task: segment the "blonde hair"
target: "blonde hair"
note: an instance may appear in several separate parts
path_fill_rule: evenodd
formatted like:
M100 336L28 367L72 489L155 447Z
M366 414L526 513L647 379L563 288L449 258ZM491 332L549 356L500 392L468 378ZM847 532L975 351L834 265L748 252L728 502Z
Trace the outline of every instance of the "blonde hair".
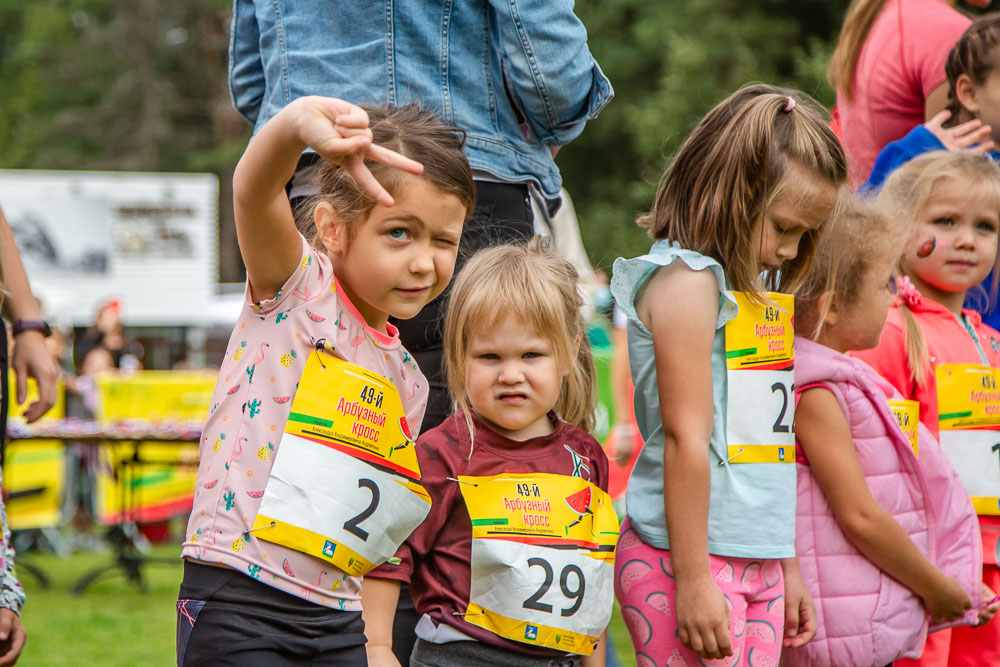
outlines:
M900 167L890 174L878 195L879 204L897 213L903 221L911 226L911 233L906 236L908 241L920 215L933 197L935 187L944 179L957 179L967 191L979 190L982 194L993 198L996 208L1000 211L1000 167L982 155L968 151L934 151L918 156ZM905 352L912 380L919 386L924 386L930 375L929 354L923 332L907 306L903 303L899 305L904 325ZM974 287L985 306L990 307L995 304L1000 273L998 269L999 252L994 262L993 276L989 292L983 292L980 286ZM898 269L903 273L901 264Z
M594 421L596 373L581 311L583 303L578 287L578 275L572 264L556 255L539 236L523 244L499 245L479 251L468 260L454 282L444 325L444 353L447 384L456 410L464 411L471 441L473 431L466 385L469 346L476 335L490 330L512 315L531 327L552 344L558 367L566 371L554 410L561 419L587 432L593 432Z
M637 220L656 239L668 239L721 262L734 289L762 298L759 276L759 239L764 212L786 188L783 177L791 162L833 186L843 184L847 173L844 151L829 127L826 113L810 98L801 92L762 84L751 84L736 91L709 111L684 142L664 175L651 211ZM803 236L797 257L781 266L779 286L771 275L772 287L792 292L809 268L818 230L811 230Z
M817 247L812 266L803 283L795 294L795 334L817 341L824 330L826 318L833 303L832 299L821 299L824 294L835 294L839 308L849 308L855 303L873 269L885 267L886 262L895 263L899 255L899 222L869 200L849 199L838 211Z
M847 101L852 101L854 92L854 80L861 51L873 25L888 0L852 0L847 10L835 48L831 56L827 72L827 78L836 91L842 94Z

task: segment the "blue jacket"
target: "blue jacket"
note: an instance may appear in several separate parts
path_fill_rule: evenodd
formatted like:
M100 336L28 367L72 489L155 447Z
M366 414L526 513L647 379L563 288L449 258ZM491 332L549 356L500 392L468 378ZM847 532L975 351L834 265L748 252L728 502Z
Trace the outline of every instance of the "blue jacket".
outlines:
M473 169L503 182L535 182L549 199L558 197L561 177L548 148L570 143L613 97L613 89L588 50L586 29L573 12L573 0L383 0L379 2L296 2L292 0L234 0L230 50L230 89L234 107L258 129L293 98L313 94L334 96L359 104L403 104L418 102L469 133L465 150Z

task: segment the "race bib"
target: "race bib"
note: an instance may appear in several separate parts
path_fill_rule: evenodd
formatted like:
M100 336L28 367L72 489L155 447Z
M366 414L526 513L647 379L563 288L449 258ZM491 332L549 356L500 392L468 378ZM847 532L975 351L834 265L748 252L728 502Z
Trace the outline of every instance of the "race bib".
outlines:
M743 292L733 292L739 307L738 315L725 325L727 370L727 463L795 463L794 417L793 318L794 301L792 296L773 292L767 295L774 305L755 303Z
M919 418L919 402L907 399L890 399L889 404L892 411L903 432L909 441L915 454L919 456L918 430Z
M400 545L429 513L431 499L420 483L420 470L401 399L393 384L373 372L319 351L308 357L253 528L258 538L294 549L329 562L350 575L361 576L393 556Z
M940 441L942 449L953 465L977 513L981 515L1000 515L1000 391L997 387L1000 370L986 366L957 364L941 364L935 368L938 398Z
M472 523L471 594L464 620L508 639L582 655L590 655L598 638L611 620L613 596L614 552L620 528L608 494L584 479L562 475L537 473L458 478Z

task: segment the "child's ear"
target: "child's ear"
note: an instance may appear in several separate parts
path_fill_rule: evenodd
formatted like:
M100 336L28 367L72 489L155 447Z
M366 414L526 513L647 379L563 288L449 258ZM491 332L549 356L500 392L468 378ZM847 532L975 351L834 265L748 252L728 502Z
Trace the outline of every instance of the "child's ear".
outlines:
M574 337L571 349L572 354L570 362L571 367L575 363L579 355L581 342L582 342L582 335L578 335ZM569 369L562 375L566 376L570 374Z
M974 116L979 112L980 106L978 103L976 86L968 75L963 73L958 76L955 86L955 95L961 106L967 111Z
M346 250L347 242L347 229L331 205L327 202L321 202L316 207L314 213L314 219L321 242L330 254L341 254Z
M823 293L819 298L818 304L820 313L825 313L823 323L827 328L835 328L839 320L839 307L838 309L839 300L835 292L831 290Z

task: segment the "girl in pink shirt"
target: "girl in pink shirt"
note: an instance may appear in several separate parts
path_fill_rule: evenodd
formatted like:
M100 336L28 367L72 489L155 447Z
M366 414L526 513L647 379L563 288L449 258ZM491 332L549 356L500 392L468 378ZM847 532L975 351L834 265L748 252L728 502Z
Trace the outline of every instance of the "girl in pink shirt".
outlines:
M177 665L364 665L365 657L360 598L361 575L390 557L430 510L412 445L426 405L427 384L387 317L410 318L445 289L452 275L461 231L475 201L471 171L462 151L462 135L416 107L364 109L333 98L305 97L291 102L254 136L234 173L234 209L240 247L247 271L247 300L232 335L203 432L195 499L183 547L185 571L178 602ZM307 146L325 158L314 208L315 238L311 245L299 234L284 188Z
M994 444L1000 424L995 415L999 396L990 387L997 379L993 369L1000 368L1000 333L983 324L977 312L962 308L968 291L975 290L997 263L1000 219L1000 167L979 155L967 152L930 152L914 159L889 175L878 200L913 225L898 267L903 275L897 282L899 293L890 311L878 347L851 354L866 361L899 390L903 397L919 401L920 420L941 442L941 447L955 468L978 513L983 539L984 575L983 602L989 602L1000 587L1000 570L997 565L1000 524L1000 464ZM977 628L955 628L930 635L920 664L949 665L1000 664L1000 624L993 622ZM996 271L989 299L996 298Z

